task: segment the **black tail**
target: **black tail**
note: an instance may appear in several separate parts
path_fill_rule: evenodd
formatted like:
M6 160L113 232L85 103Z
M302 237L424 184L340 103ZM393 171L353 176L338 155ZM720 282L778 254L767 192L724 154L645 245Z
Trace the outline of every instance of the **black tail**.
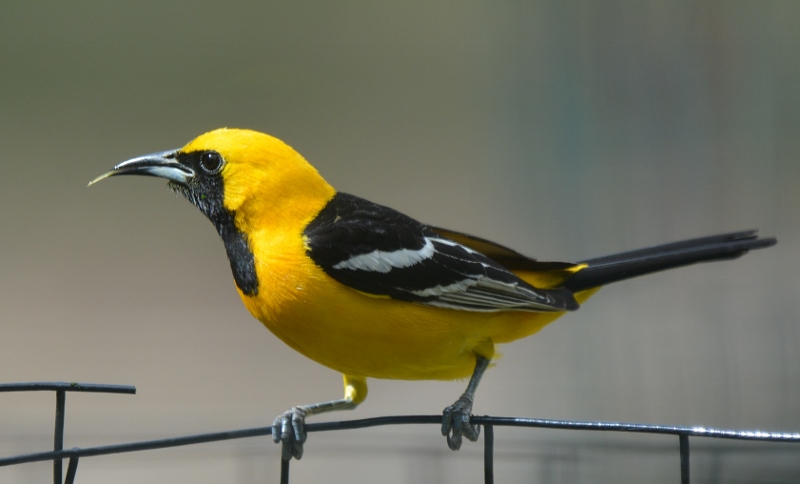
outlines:
M756 230L746 231L698 238L581 261L589 266L576 274L565 283L565 287L575 292L650 273L702 262L732 259L737 258L751 250L769 247L777 243L775 238L758 238Z

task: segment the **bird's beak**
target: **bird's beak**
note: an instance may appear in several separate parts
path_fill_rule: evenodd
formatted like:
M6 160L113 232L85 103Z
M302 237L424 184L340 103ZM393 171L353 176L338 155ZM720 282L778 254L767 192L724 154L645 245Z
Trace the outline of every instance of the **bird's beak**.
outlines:
M117 165L110 171L100 176L89 182L89 186L106 178L119 175L136 175L153 176L167 179L174 182L185 186L195 175L193 170L177 161L176 156L179 150L171 150L160 152L134 158Z

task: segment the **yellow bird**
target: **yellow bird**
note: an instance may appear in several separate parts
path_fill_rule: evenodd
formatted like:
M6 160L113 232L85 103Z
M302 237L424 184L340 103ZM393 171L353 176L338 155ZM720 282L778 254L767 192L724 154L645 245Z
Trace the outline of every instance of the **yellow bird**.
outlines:
M475 393L480 379L495 354L495 346L529 336L568 311L574 310L602 285L640 275L699 262L735 258L751 250L775 245L775 238L758 238L754 230L683 241L574 263L538 261L490 241L421 223L392 209L334 189L300 154L278 139L256 131L221 128L199 136L182 148L146 155L121 163L89 184L114 175L146 175L164 178L212 221L225 245L236 286L246 308L281 340L306 357L344 374L344 398L327 402L297 406L277 417L273 424L273 440L285 443L283 459L301 458L306 437L304 423L307 415L357 407L367 396L367 378L418 380L448 380L471 377L465 393L443 412L442 432L453 450L460 448L462 436L475 441L481 429L469 422Z

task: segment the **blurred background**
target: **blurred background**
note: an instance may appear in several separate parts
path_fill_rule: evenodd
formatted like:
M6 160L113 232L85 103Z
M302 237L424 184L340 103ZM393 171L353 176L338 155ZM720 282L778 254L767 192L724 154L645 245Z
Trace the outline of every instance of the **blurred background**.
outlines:
M800 222L800 3L793 1L559 1L249 2L4 2L0 12L0 382L72 381L137 385L137 396L68 394L66 447L89 446L267 425L288 407L341 397L341 377L289 350L247 313L236 295L225 252L213 228L193 206L167 191L163 180L119 177L86 189L86 182L129 157L182 146L196 135L217 127L245 127L272 133L298 149L337 188L389 205L426 222L490 238L540 259L576 260L680 239L756 227L780 244L731 262L700 265L609 286L583 307L534 336L501 348L504 356L481 383L475 413L800 432ZM497 429L497 482L678 482L677 438L558 431ZM311 434L304 459L292 467L293 482L481 482L481 444L452 454L434 426ZM267 437L157 451L82 459L77 478L80 483L278 482L280 451ZM799 482L798 446L692 440L694 482ZM369 399L354 412L311 419L315 421L397 414L436 414L460 395L466 382L372 381ZM54 396L46 393L0 394L0 457L52 447ZM0 468L0 482L49 482L50 462Z

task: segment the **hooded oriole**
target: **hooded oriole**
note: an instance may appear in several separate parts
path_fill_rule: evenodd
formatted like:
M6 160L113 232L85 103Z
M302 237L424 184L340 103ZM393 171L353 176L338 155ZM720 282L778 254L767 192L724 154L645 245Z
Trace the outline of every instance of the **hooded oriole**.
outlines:
M463 436L476 441L480 428L469 423L475 390L494 353L496 345L529 336L568 311L574 310L602 285L643 274L704 261L736 258L750 250L775 245L775 238L760 239L753 230L684 241L573 263L536 261L501 245L462 233L426 225L396 211L349 194L336 192L298 152L272 136L248 130L220 129L201 135L182 148L135 158L122 163L89 184L113 175L146 175L166 178L171 188L186 197L209 218L224 241L238 292L247 309L280 339L305 356L344 374L344 399L294 407L274 420L273 439L285 442L284 458L301 457L305 438L304 423L306 415L355 407L367 397L366 378L450 380L472 376L464 395L444 410L442 431L452 449L459 449Z

